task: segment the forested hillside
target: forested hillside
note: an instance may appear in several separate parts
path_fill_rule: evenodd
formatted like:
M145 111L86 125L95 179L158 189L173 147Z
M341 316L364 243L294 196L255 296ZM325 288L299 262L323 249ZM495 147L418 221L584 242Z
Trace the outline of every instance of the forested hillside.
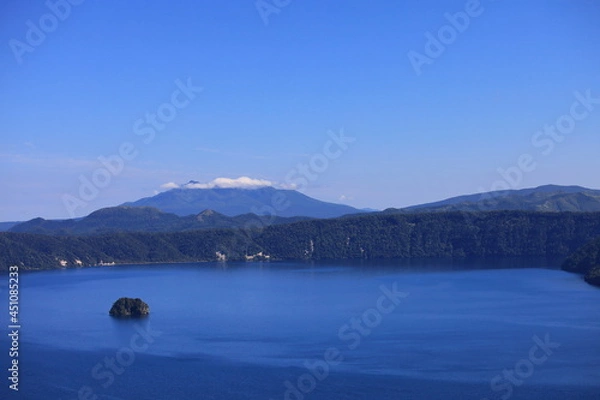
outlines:
M585 274L585 278L588 283L600 286L600 237L599 237L583 246L565 260L562 266L564 270Z
M132 263L159 262L207 261L220 259L243 260L248 256L258 259L284 260L371 259L419 257L520 256L544 256L565 257L589 241L600 236L600 213L546 213L508 211L479 213L374 214L325 220L311 220L250 230L238 229L210 230L172 233L124 233L95 236L52 236L11 233L0 233L0 266L5 269L10 265L17 264L30 269L40 269L94 265L101 262Z
M90 235L113 234L127 232L177 232L194 230L209 229L241 228L246 226L290 223L310 218L303 217L292 217L288 218L267 216L260 216L253 214L246 214L230 217L211 210L205 210L198 214L181 217L174 214L166 213L152 207L130 207L123 206L100 209L83 218L63 220L47 220L39 218L18 224L10 228L8 232L41 234L48 235Z

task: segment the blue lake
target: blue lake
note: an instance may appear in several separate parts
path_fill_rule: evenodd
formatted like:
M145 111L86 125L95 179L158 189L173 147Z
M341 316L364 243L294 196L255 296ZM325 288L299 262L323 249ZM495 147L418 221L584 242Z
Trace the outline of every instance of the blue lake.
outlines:
M600 399L600 290L586 284L581 277L556 270L539 261L511 260L490 263L427 261L350 264L252 263L123 266L31 273L21 272L20 393L9 391L5 376L0 398L28 399L351 399ZM150 305L152 315L142 320L120 320L107 316L113 301L124 296L141 298ZM8 337L1 338L4 372L8 366ZM2 296L7 299L7 278L2 277ZM8 314L4 311L0 318L4 330L8 324Z

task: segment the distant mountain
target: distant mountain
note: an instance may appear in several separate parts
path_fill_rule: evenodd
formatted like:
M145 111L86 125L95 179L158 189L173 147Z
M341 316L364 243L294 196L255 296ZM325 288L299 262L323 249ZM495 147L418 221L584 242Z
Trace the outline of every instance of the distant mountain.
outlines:
M387 209L386 213L405 212L432 212L465 211L473 212L482 211L517 210L525 211L558 212L568 211L575 212L593 212L600 211L600 191L577 186L546 185L535 188L518 190L497 191L456 197L437 202L413 206L401 209Z
M205 229L251 227L294 222L308 218L287 218L264 216L259 216L252 214L245 214L233 217L229 217L211 210L206 210L198 214L182 217L169 213L165 213L155 208L147 207L121 207L103 208L83 218L64 220L48 220L37 218L14 226L8 231L18 233L29 233L53 235L93 235L126 232L172 232Z
M360 214L368 214L369 210L360 210L344 205L323 202L294 191L265 187L257 189L231 189L222 188L206 189L186 188L174 189L121 206L98 210L83 218L64 220L47 220L38 218L22 223L5 223L9 232L60 235L93 235L123 232L171 232L218 228L234 228L252 225L257 226L277 225L313 218L351 217ZM467 211L472 212L489 211L594 212L600 211L600 191L576 186L564 186L549 185L531 189L502 191L456 197L433 203L419 205L401 209L387 209L383 214ZM273 217L269 212L276 212L278 217Z
M274 212L280 217L295 217L300 216L314 218L333 218L348 214L360 213L364 211L345 205L320 201L293 190L282 190L271 187L264 187L255 189L223 188L202 189L180 188L171 190L133 202L124 203L123 206L136 207L154 207L164 212L184 216L195 214L207 209L213 210L227 216L233 216L250 213L262 215L268 215Z
M16 225L21 223L23 222L11 221L9 222L0 222L0 232L3 232L11 230L9 229Z

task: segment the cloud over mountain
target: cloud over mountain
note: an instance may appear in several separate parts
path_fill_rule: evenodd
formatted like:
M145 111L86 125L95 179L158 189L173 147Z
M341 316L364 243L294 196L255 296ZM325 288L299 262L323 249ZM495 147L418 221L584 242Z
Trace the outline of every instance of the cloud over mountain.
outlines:
M219 177L207 183L202 183L192 180L182 185L172 182L161 185L161 188L166 189L173 189L177 188L186 189L202 189L225 188L235 188L250 189L274 186L274 183L270 181L262 179L255 179L245 176L237 178L231 178Z

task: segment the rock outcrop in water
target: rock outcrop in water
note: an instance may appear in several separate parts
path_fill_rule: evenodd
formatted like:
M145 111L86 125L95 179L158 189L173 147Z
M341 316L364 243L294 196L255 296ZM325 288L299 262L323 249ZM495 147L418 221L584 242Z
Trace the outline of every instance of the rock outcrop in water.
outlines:
M143 301L139 298L128 298L124 297L117 300L110 309L109 314L114 317L141 317L149 315L149 308L148 304Z

